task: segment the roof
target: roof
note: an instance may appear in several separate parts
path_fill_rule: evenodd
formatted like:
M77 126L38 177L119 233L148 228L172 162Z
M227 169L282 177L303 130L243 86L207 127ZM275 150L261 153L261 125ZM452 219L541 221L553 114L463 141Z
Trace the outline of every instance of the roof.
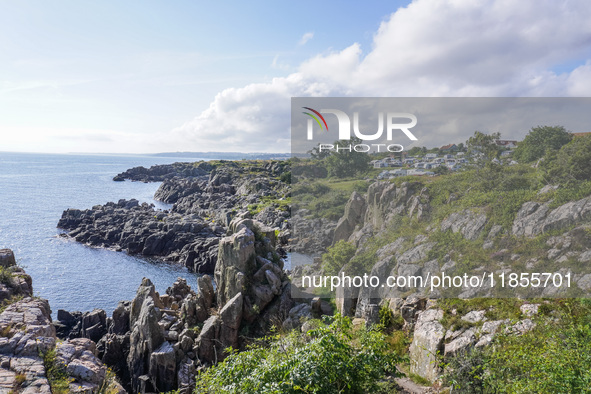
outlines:
M441 147L440 150L446 150L451 148L456 145L452 143L453 144L449 144Z

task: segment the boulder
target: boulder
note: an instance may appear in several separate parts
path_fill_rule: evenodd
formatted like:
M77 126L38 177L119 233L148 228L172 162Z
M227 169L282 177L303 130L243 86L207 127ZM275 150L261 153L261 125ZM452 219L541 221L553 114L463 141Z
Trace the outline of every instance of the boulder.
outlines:
M176 389L176 359L174 347L167 341L161 344L150 356L149 367L149 374L153 387L160 392L166 392Z
M221 310L219 314L221 320L220 333L220 341L222 345L222 349L229 347L238 348L238 336L242 319L243 301L243 297L242 293L238 293L235 297L228 301L224 307Z
M366 202L362 195L355 191L354 190L346 205L344 214L338 222L334 232L333 244L341 240L347 240L353 232L356 226L363 224L363 219L365 215L366 206Z
M524 203L518 212L512 226L512 234L520 236L527 236L532 237L542 233L554 230L562 230L579 223L585 222L591 219L591 196L580 200L564 204L550 211L550 202L542 204L535 202L528 202Z
M438 356L444 349L443 342L445 330L439 320L443 318L443 310L431 309L419 313L417 321L415 325L414 336L409 350L410 354L410 372L420 376L434 383L439 377L441 371Z
M477 213L467 209L462 211L453 213L443 220L441 224L441 231L446 231L450 230L455 233L460 233L465 239L472 240L476 240L484 229L487 221L487 216L483 213Z
M16 262L14 254L12 250L10 249L0 249L0 267L6 268L9 267L16 265Z

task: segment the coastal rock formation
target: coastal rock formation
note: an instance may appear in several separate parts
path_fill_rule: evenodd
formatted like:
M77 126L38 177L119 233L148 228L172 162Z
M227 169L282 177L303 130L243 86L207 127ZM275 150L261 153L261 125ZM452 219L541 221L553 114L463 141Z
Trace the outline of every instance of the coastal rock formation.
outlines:
M97 356L95 343L89 339L75 339L58 342L55 328L52 323L50 306L47 300L30 297L26 297L7 306L0 316L0 392L16 392L29 394L54 392L52 385L58 384L68 386L72 392L98 393L100 389L113 393L126 393L112 376L109 376L107 369ZM64 377L60 382L55 381L55 376L48 375L47 367L62 373ZM14 270L11 275L23 277L24 272ZM0 256L14 256L6 250L2 250ZM29 279L28 291L33 292ZM15 262L13 257L9 263Z
M205 175L212 169L206 162L202 162L197 165L193 163L176 163L164 165L158 165L147 168L140 166L129 169L124 172L117 175L112 179L115 181L121 181L128 180L146 182L157 182L177 176L186 177L195 177Z
M112 248L116 250L124 250L130 254L138 254L149 257L158 257L168 261L181 263L191 270L197 272L211 273L215 264L219 237L223 234L223 229L194 215L183 215L154 210L153 206L133 200L121 200L116 203L111 202L104 205L99 205L87 210L69 209L64 212L57 226L70 231L67 235L77 241L98 247Z
M549 209L550 202L542 204L535 202L526 202L518 212L512 226L512 234L520 236L535 236L539 234L553 230L560 230L565 229L578 223L582 223L591 220L591 196L580 200L564 204L552 210Z
M4 280L0 281L0 302L5 302L16 296L22 296L26 297L33 295L32 284L32 278L20 267L16 265L16 260L13 251L9 249L0 249L0 269L7 273Z
M281 325L295 304L291 298L289 281L282 267L282 262L277 253L275 231L262 223L248 218L238 217L229 224L229 235L220 239L215 273L216 287L211 276L205 275L198 278L198 292L193 291L185 279L180 278L163 294L159 294L150 280L145 277L132 301L120 302L111 318L104 319L104 312L99 310L85 313L60 311L55 325L70 338L83 338L101 330L105 333L97 343L97 355L105 364L110 366L130 392L162 392L179 389L183 393L191 393L197 369L219 362L227 356L225 351L228 347L244 349L243 329L253 336L265 335L272 325Z
M284 162L273 161L263 162L217 162L175 163L171 165L154 166L149 169L137 167L118 175L117 180L129 179L147 182L163 181L155 195L155 199L175 205L168 211L155 210L154 206L132 199L98 205L86 210L70 209L64 211L57 227L70 231L62 235L92 246L108 248L184 265L191 271L202 273L213 273L217 257L217 245L233 218L239 215L254 216L266 225L288 234L289 209L286 200L289 196L288 178L289 166ZM282 240L287 243L285 235Z

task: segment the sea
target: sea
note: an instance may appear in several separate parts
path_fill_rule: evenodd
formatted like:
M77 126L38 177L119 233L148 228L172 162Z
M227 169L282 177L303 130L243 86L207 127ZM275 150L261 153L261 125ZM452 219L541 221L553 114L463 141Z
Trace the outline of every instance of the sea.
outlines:
M73 311L88 311L98 308L103 309L110 315L120 300L132 300L143 277L149 278L161 294L179 277L185 278L192 288L197 289L197 276L181 267L128 255L122 252L89 247L59 236L62 231L56 227L63 211L69 208L88 209L94 205L131 198L154 204L157 209L167 209L172 206L154 200L153 195L161 183L123 182L113 182L112 177L132 167L195 161L201 159L131 155L95 155L12 153L0 152L0 247L13 249L18 264L24 267L33 280L34 295L49 300L54 318L58 309Z

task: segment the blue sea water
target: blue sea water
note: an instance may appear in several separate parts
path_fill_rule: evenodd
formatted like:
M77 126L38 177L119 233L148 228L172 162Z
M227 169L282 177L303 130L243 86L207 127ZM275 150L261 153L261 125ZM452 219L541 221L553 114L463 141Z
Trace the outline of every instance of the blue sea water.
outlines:
M167 209L167 205L153 200L153 196L160 183L122 182L112 182L113 176L132 167L171 163L177 161L195 161L200 159L140 156L65 155L14 153L0 152L0 248L9 248L13 250L18 261L33 278L34 295L49 299L54 318L58 309L86 311L96 308L106 309L109 316L120 300L132 300L143 277L149 277L161 293L179 277L184 277L192 288L196 289L196 275L183 268L162 263L152 262L119 252L88 247L58 236L61 231L55 227L63 211L68 208L88 209L95 205L122 199L136 198L141 202L154 203L158 209Z

